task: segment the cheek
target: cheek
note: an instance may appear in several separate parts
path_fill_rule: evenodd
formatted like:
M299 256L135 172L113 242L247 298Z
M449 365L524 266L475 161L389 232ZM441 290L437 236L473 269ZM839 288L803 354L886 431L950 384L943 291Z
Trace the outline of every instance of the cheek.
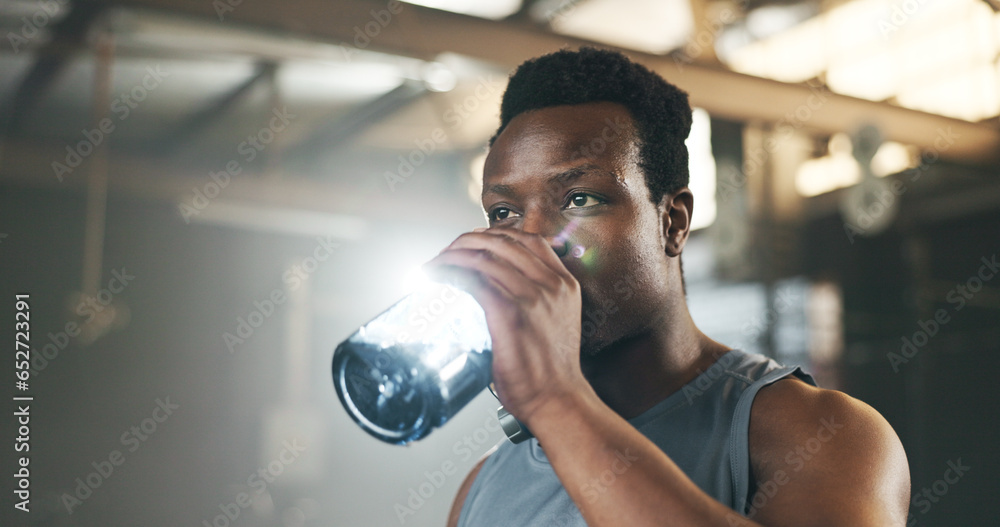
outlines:
M606 292L614 300L622 304L624 312L637 314L666 296L668 287L667 278L667 257L658 235L658 224L654 217L647 217L631 224L628 228L616 233L616 239L606 241L610 243L606 252L606 268L602 270L605 275Z
M567 265L581 283L589 303L598 306L611 304L627 312L632 311L630 304L640 297L662 295L665 280L662 272L664 256L657 243L649 243L649 237L641 237L629 230L595 236L576 242L589 244L582 258L574 259Z
M567 260L567 266L580 280L585 277L600 278L600 282L606 281L609 275L625 275L634 279L647 278L649 268L661 265L665 256L658 232L658 225L655 214L641 214L631 210L627 210L617 217L610 217L592 224L582 223L570 237L570 256Z
M617 223L617 228L607 232L601 237L600 242L609 260L614 262L615 271L638 277L645 275L650 269L662 265L665 254L659 235L659 225L655 214L635 214L630 221Z

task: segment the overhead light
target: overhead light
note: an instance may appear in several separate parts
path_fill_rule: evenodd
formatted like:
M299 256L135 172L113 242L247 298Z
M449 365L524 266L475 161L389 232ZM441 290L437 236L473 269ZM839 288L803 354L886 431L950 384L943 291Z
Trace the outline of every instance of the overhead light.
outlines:
M856 184L860 179L860 172L857 162L849 156L830 156L821 158L808 160L802 163L796 174L795 181L796 190L804 197L816 196L836 189L850 186Z
M735 70L786 82L802 82L818 76L827 66L828 62L823 41L824 35L821 21L813 19L796 26L781 34L780 38L761 40L738 48L734 43L739 41L733 36L724 37L719 43L724 51L721 55Z
M425 85L429 90L437 92L448 92L455 88L457 81L456 75L445 65L437 62L426 63L421 70L421 77Z
M943 76L932 83L909 89L899 94L898 99L901 104L912 108L975 122L990 117L1000 114L1000 63L996 66L984 65L973 70L967 70L948 76Z
M751 10L746 16L746 27L755 38L763 38L783 31L793 27L816 14L816 7L808 3L785 5L774 5L764 6Z
M290 100L302 101L301 104L312 103L318 104L332 100L351 101L359 101L368 100L391 90L399 85L404 75L404 69L391 64L362 60L346 63L324 63L316 61L298 60L291 60L283 63L278 71L278 77L281 93Z
M893 72L897 66L893 55L883 50L873 50L867 53L859 53L853 56L834 59L827 70L826 81L830 89L838 93L876 101L881 101L889 98L899 89Z
M829 155L820 158L808 160L802 163L796 173L795 180L795 186L798 193L805 197L816 196L840 188L856 184L861 178L861 171L859 165L852 155L850 137L842 133L838 133L831 137L829 145Z
M948 2L883 0L853 0L841 4L795 26L763 39L744 44L746 35L722 33L719 57L735 71L787 82L800 82L821 76L833 92L876 101L889 101L904 107L977 122L1000 114L1000 66L996 59L1000 49L1000 15L980 0L952 0Z
M550 21L553 30L559 33L629 49L656 54L664 54L685 44L693 31L694 25L689 0L590 0L576 4L560 13Z
M871 162L871 168L872 172L875 176L882 177L902 172L916 166L915 159L915 148L907 146L897 142L888 141L881 144Z
M505 18L515 13L521 8L522 0L410 0L406 3L484 18L497 20Z

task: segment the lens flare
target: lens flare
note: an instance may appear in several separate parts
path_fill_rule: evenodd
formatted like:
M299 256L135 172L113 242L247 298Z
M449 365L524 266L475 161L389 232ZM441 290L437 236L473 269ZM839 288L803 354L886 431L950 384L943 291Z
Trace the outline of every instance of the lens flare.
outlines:
M579 221L577 218L572 219L554 239L554 243L557 245L562 246L566 244L578 225Z

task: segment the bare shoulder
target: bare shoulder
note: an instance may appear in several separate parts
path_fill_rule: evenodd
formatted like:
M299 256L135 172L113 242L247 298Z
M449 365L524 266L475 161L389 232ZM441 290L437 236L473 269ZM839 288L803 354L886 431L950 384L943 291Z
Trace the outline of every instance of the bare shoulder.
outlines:
M465 501L473 483L489 456L484 456L473 468L466 477L459 489L451 508L447 522L447 527L456 527Z
M864 402L837 391L817 388L790 377L763 388L756 397L751 410L749 441L752 469L758 489L751 503L752 518L767 525L905 525L909 502L909 472L905 453L895 431L879 413Z

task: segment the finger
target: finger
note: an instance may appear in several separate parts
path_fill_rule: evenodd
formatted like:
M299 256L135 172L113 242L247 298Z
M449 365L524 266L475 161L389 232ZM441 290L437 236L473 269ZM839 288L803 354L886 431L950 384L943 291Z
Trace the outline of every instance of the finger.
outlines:
M504 260L516 267L525 275L542 286L551 289L562 285L569 280L575 280L556 255L547 241L540 236L507 229L494 229L480 233L473 233L460 236L445 250L458 249L465 249L489 251L495 258Z
M493 229L488 232L501 234L518 242L538 257L549 267L558 274L566 278L573 277L561 259L568 254L568 241L557 236L546 238L539 235L512 229Z
M528 276L517 266L487 250L475 249L453 248L444 252L425 264L424 269L434 278L456 283L460 288L466 285L471 277L473 286L485 284L490 284L501 289L504 297L522 299L535 296L543 286Z
M516 268L525 276L539 285L550 287L556 283L558 276L535 254L527 247L519 241L501 232L484 233L465 234L452 243L442 254L450 251L463 250L481 252L483 259L499 261Z

